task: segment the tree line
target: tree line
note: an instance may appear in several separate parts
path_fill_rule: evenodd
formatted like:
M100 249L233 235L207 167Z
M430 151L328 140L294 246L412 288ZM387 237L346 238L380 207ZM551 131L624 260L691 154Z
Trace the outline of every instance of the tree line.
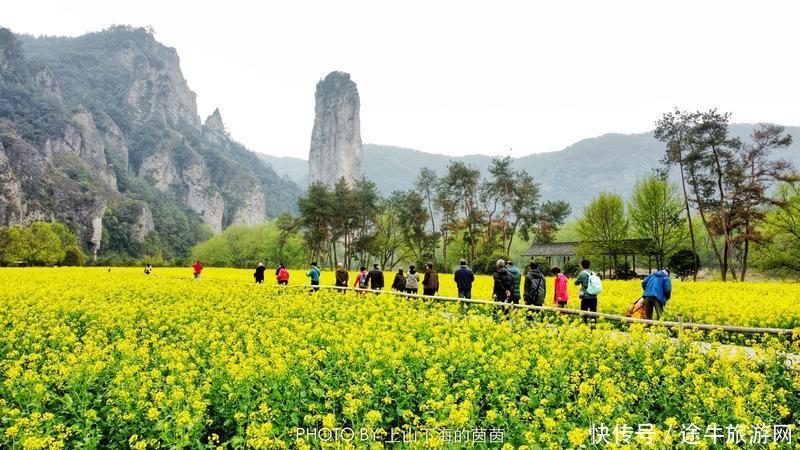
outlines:
M350 269L374 261L385 267L391 267L402 262L422 263L431 261L442 270L448 270L461 257L467 257L479 272L493 266L492 260L510 254L514 240L550 242L571 211L568 203L561 201L541 201L539 186L527 172L513 170L511 157L493 158L485 180L479 170L460 162L451 162L442 176L427 168L422 168L411 190L393 192L385 197L380 195L374 182L363 177L358 180L339 179L332 187L319 183L311 185L306 195L299 200L299 222L310 258L333 266L340 262Z
M670 183L665 173L656 173L645 177L636 182L631 198L627 202L618 194L602 192L586 206L577 224L577 232L580 243L578 248L580 255L607 258L617 278L626 278L634 275L629 264L620 260L623 255L636 254L650 257L655 268L680 266L679 275L683 277L694 272L693 262L690 273L687 273L683 262L686 258L697 259L696 253L686 254L683 248L688 232L676 186ZM632 248L631 239L639 239L632 244L643 243ZM603 267L602 263L594 266Z
M721 280L745 280L753 245L767 244L769 240L763 228L771 207L783 207L771 191L776 183L796 183L798 177L792 166L785 160L772 158L772 151L788 148L793 138L785 132L784 126L762 124L752 132L747 142L731 136L728 131L731 115L713 110L692 112L678 110L663 115L656 125L655 136L666 144L665 168L675 167L679 175L682 196L692 249L697 252L698 245L692 222L695 213L699 218L720 271Z
M800 254L800 216L797 173L787 161L773 157L772 152L789 146L793 140L780 125L762 124L752 131L749 141L730 136L728 130L731 115L714 110L693 112L677 110L664 115L656 124L655 137L666 144L665 158L654 174L639 181L627 206L618 194L602 193L586 206L577 228L583 254L608 256L618 276L624 269L618 258L630 250L629 238L644 238L648 243L643 252L655 258L657 267L680 266L681 275L690 275L695 279L703 262L699 255L710 249L710 260L704 266L718 268L722 280L745 280L753 259L761 269L783 275L800 272L800 264L794 262ZM678 185L668 181L670 171L677 174Z
M41 266L64 265L82 265L84 261L84 255L79 247L75 233L63 224L56 222L34 222L27 226L0 227L0 265L28 265Z

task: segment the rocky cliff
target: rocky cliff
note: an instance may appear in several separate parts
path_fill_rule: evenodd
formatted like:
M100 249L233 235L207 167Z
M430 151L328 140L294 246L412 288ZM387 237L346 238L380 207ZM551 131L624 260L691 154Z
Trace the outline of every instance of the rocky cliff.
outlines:
M315 117L309 155L309 183L321 182L332 185L341 177L353 181L361 176L362 150L359 109L360 103L357 87L348 73L336 71L329 74L317 83L315 97Z
M174 235L181 235L180 249L172 248L172 254L186 253L202 223L216 233L233 224L254 224L293 208L300 189L293 183L277 176L271 168L228 135L218 109L202 125L194 96L181 72L177 50L159 44L147 30L121 26L75 38L16 36L7 29L0 30L0 225L22 224L37 220L58 220L75 229L82 244L89 251L102 253L104 245L120 253L139 254L176 245Z

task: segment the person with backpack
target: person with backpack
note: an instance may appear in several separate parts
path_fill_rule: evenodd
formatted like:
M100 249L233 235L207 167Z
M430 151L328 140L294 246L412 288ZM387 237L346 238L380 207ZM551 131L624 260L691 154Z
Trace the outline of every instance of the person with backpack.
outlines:
M597 312L598 300L598 295L602 290L602 284L600 279L595 272L590 271L590 261L584 258L581 262L582 270L574 282L575 286L580 286L579 295L581 302L580 310L585 311ZM584 316L583 319L584 323L588 323L588 317ZM597 322L597 317L592 317L595 326Z
M406 293L413 294L418 294L419 290L419 274L416 270L415 265L410 265L407 273L406 280Z
M283 264L281 264L278 269L278 272L276 278L279 286L280 285L288 285L289 277L289 272Z
M663 269L649 275L643 279L642 284L643 292L642 297L645 303L645 319L653 319L654 315L656 319L659 319L663 313L663 309L671 296L672 285L669 270Z
M439 289L439 282L438 273L434 270L432 262L426 263L426 270L423 279L422 283L423 287L423 295L428 296L434 296Z
M568 281L567 277L563 274L558 266L554 266L551 270L551 272L555 278L554 283L554 304L560 308L565 308L569 299L568 286L567 288Z
M532 262L529 266L530 269L525 276L524 289L524 300L526 305L543 306L546 293L546 282L544 274L539 270L539 266L536 262Z
M404 293L406 289L406 277L402 268L399 268L395 275L394 280L392 286L392 290L402 293Z
M521 296L521 285L522 275L520 271L514 264L512 260L507 260L506 265L507 271L512 274L513 278L513 288L511 292L511 296L510 303L519 303Z
M509 303L512 295L513 287L513 276L506 268L504 259L499 259L496 264L496 270L493 275L493 296L495 301L505 303ZM507 316L510 310L510 307L499 307L495 309L502 309Z
M263 284L265 277L265 272L266 268L262 262L259 262L255 270L254 275L255 283L259 284Z
M317 262L311 262L310 266L310 270L305 275L310 278L310 283L312 287L310 292L316 292L319 290L320 278L320 271L317 266Z
M454 280L457 286L458 293L458 297L464 299L471 299L471 292L473 283L475 278L472 270L467 266L467 262L464 258L459 261L459 267L454 274Z
M360 289L369 289L369 281L368 279L369 275L365 266L360 266L359 273L356 278L355 283L353 287ZM365 293L362 291L358 291L359 296Z
M335 287L348 287L349 278L349 274L347 270L343 268L343 263L337 263L337 267L335 273ZM345 291L343 288L340 292L344 293Z
M381 291L384 286L384 277L383 273L380 269L380 265L376 263L373 265L373 269L367 275L367 282L369 283L370 289L377 291ZM375 296L379 294L379 292L375 292Z

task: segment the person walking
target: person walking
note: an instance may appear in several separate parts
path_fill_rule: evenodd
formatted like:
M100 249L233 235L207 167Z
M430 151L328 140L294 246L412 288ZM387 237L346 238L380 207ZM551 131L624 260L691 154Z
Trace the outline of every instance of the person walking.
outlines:
M506 264L503 259L499 259L496 263L496 270L493 275L493 296L495 301L503 303L510 303L513 287L513 276L506 268ZM510 310L508 306L496 308L496 310L501 308L507 317Z
M266 268L262 262L259 262L255 270L254 275L255 283L259 284L263 284L265 277L265 272Z
M400 267L395 275L394 280L392 286L392 290L402 293L404 293L406 289L406 277L403 269Z
M146 275L150 275L152 271L152 267L150 263L149 263L145 265L144 274Z
M278 269L278 272L276 277L278 282L278 285L288 285L289 278L290 276L289 272L283 264L281 264Z
M513 278L513 288L511 291L511 296L510 303L519 303L521 296L521 283L522 275L520 271L514 264L512 260L507 260L506 265L507 271L512 274Z
M359 270L359 274L357 276L353 287L360 289L369 289L369 281L368 279L369 275L365 266L361 266ZM365 293L362 291L358 291L359 297Z
M599 278L595 273L590 270L590 261L584 258L581 262L582 270L574 282L575 286L580 286L579 295L581 302L580 309L583 311L597 312L598 300L598 295L602 289ZM584 323L588 323L588 317L584 316L583 319ZM597 317L592 317L595 326L597 322Z
M406 292L410 294L418 294L419 290L419 274L416 270L415 265L410 265L406 277Z
M384 275L380 268L380 265L376 263L373 265L373 269L367 274L367 280L371 289L377 291L383 290L384 284ZM375 296L379 294L379 292L375 292Z
M551 272L555 278L554 283L554 303L556 307L565 308L569 299L569 295L567 285L568 281L567 277L563 274L558 266L551 268Z
M349 281L349 275L348 271L344 268L342 263L337 263L337 267L335 273L335 287L348 287ZM347 292L343 289L341 289L340 292Z
M471 299L471 292L473 283L475 278L472 270L467 266L467 262L464 258L459 261L459 266L454 275L454 280L457 286L458 293L458 297L464 299Z
M525 276L524 289L524 300L526 305L543 306L546 293L546 282L544 274L539 269L538 263L532 262L529 266L529 270Z
M201 264L200 260L197 260L193 266L192 265L193 271L194 279L197 280L201 279L201 274L203 269L203 265Z
M434 296L439 289L439 283L438 274L433 268L433 264L429 262L426 265L426 269L422 283L423 287L423 295L428 296Z
M305 275L310 278L310 283L312 287L310 292L315 292L319 291L320 277L320 271L317 266L317 262L311 262L310 266L310 270Z
M645 318L648 319L660 319L667 302L671 298L672 285L669 270L663 269L649 275L643 279L642 284L643 292L642 296L645 302Z

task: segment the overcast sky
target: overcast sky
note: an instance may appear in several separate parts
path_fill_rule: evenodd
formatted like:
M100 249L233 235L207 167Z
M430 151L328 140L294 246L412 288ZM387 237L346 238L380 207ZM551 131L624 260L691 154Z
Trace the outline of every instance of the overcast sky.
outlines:
M800 1L551 1L547 2L385 1L281 1L277 2L136 0L132 1L27 0L3 5L0 24L20 33L75 36L119 23L154 27L157 40L178 50L184 75L197 96L202 119L218 106L233 137L258 152L307 158L314 113L314 84L332 70L349 71L360 92L363 142L401 146L454 155L473 153L522 155L557 150L579 140L611 132L633 133L650 130L660 114L675 107L704 109L715 106L734 113L734 121L800 124L800 81L797 22L800 17Z

